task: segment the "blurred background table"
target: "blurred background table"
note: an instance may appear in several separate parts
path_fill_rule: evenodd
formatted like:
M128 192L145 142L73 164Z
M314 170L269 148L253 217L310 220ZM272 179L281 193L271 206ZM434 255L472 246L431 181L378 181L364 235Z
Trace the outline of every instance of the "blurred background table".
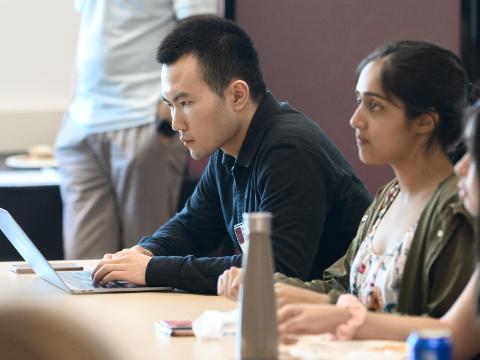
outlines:
M60 180L58 171L54 169L47 169L21 170L9 168L5 165L5 159L12 154L0 154L0 207L8 210L35 244L48 260L63 260L62 221L62 205L59 186ZM192 173L188 166L185 173L177 209L181 209L193 191L198 181L198 174L190 175ZM0 231L0 261L20 260L21 258L17 252Z
M42 170L18 170L5 167L5 159L11 154L0 154L0 207L9 211L47 259L63 259L62 228L62 206L59 187L59 177L56 170L50 169L46 171ZM0 231L0 260L19 260L20 256Z

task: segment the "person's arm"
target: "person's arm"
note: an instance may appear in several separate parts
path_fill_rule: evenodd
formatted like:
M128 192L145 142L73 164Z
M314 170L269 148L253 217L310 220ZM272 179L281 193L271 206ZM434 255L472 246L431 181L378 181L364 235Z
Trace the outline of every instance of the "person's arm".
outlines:
M475 355L480 354L480 325L476 319L478 319L477 299L479 295L478 290L480 283L480 267L478 264L476 269L467 286L459 298L445 316L441 319L443 323L449 326L452 331L453 350L455 358L464 359L470 359Z
M275 273L274 278L275 281L283 284L298 287L307 290L324 294L333 293L343 293L348 291L349 285L349 280L350 266L356 253L357 245L354 239L354 242L350 246L345 256L335 262L332 266L325 270L324 275L324 279L315 279L311 281L302 281L301 279L290 277L280 273Z
M278 306L294 303L315 303L320 304L335 303L339 295L348 291L349 285L349 278L350 266L355 254L357 247L356 239L354 240L347 251L346 255L341 258L324 272L324 277L329 280L317 279L305 282L297 278L288 277L280 273L275 273L274 278L276 285L275 289L277 298Z
M366 322L358 330L356 338L361 339L375 339L398 340L405 340L411 332L417 329L428 328L449 328L452 332L453 351L455 359L469 359L480 353L480 329L475 325L476 313L477 286L479 279L479 267L471 277L469 282L459 298L446 314L440 319L436 319L425 317L398 316L375 313L369 313Z
M241 265L241 255L215 258L201 258L207 254L218 248L228 235L226 230L215 180L216 153L210 161L201 178L194 192L182 211L164 225L150 237L143 238L139 245L152 252L154 256L150 261L146 270L146 282L148 286L170 286L189 291L201 293L214 293L216 289L217 277L228 267Z
M208 259L195 257L205 255L219 247L227 235L215 180L215 154L211 159L194 192L182 211L163 226L152 236L143 238L139 246L105 257L94 270L94 281L103 282L107 280L124 280L139 284L146 284L150 286L169 286L189 291L201 293L215 293L218 275L231 266L241 264L240 256Z
M462 214L457 214L446 217L441 228L445 230L446 244L432 265L428 277L429 291L427 297L427 307L425 314L434 317L440 317L448 311L463 291L475 269L476 263L476 254L472 250L474 247L475 238L472 225L469 218ZM437 237L437 232L433 235Z
M469 359L480 352L480 329L475 326L476 310L477 284L479 280L479 268L472 276L467 286L460 297L446 315L441 320L427 317L416 317L368 312L364 323L356 330L355 339L376 339L405 341L409 334L415 330L425 328L450 328L452 335L454 357L460 359ZM338 326L347 322L350 317L348 310L331 305L293 304L280 308L277 315L279 333L282 339L287 342L298 335L313 334L318 334L335 331Z
M218 154L214 154L211 158L191 196L187 201L183 209L172 218L165 224L160 227L153 235L142 238L139 244L142 248L146 249L152 252L154 256L183 256L192 255L199 256L204 255L216 249L224 239L227 234L221 208L218 191L215 180L218 169L217 158Z

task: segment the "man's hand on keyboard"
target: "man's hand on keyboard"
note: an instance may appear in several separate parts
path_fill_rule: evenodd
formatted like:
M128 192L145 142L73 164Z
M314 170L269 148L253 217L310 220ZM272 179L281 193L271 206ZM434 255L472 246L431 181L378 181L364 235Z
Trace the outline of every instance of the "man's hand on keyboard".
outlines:
M106 254L104 257L92 272L93 282L96 284L104 285L111 281L118 280L126 281L138 285L146 285L145 276L147 265L152 257L151 253L147 250L140 247L128 248L114 254Z
M153 257L153 253L150 251L138 245L132 246L134 247L124 249L113 254L109 253L108 253L104 255L103 259L109 259L116 258L121 256L127 252L132 251L132 250L142 254L147 255L151 257Z

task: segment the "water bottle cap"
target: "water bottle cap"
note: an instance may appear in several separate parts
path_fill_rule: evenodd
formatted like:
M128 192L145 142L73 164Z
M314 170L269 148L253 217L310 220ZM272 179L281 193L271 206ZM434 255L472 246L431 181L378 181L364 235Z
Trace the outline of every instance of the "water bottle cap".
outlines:
M269 212L255 212L257 213L251 212L253 213L244 213L243 215L244 227L248 233L266 233L270 234L271 230L272 214Z

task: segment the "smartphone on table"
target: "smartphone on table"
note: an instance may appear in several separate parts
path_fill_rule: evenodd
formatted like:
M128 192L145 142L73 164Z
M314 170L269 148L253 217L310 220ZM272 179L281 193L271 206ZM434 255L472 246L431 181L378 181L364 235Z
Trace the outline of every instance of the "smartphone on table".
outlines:
M50 264L56 272L57 271L79 271L83 270L83 266L79 265L75 263L50 263ZM35 272L32 269L29 265L25 263L20 263L22 264L14 264L10 265L10 271L11 271L18 274L31 274Z
M172 336L194 336L192 328L192 320L160 320L155 323L155 330L165 335Z

